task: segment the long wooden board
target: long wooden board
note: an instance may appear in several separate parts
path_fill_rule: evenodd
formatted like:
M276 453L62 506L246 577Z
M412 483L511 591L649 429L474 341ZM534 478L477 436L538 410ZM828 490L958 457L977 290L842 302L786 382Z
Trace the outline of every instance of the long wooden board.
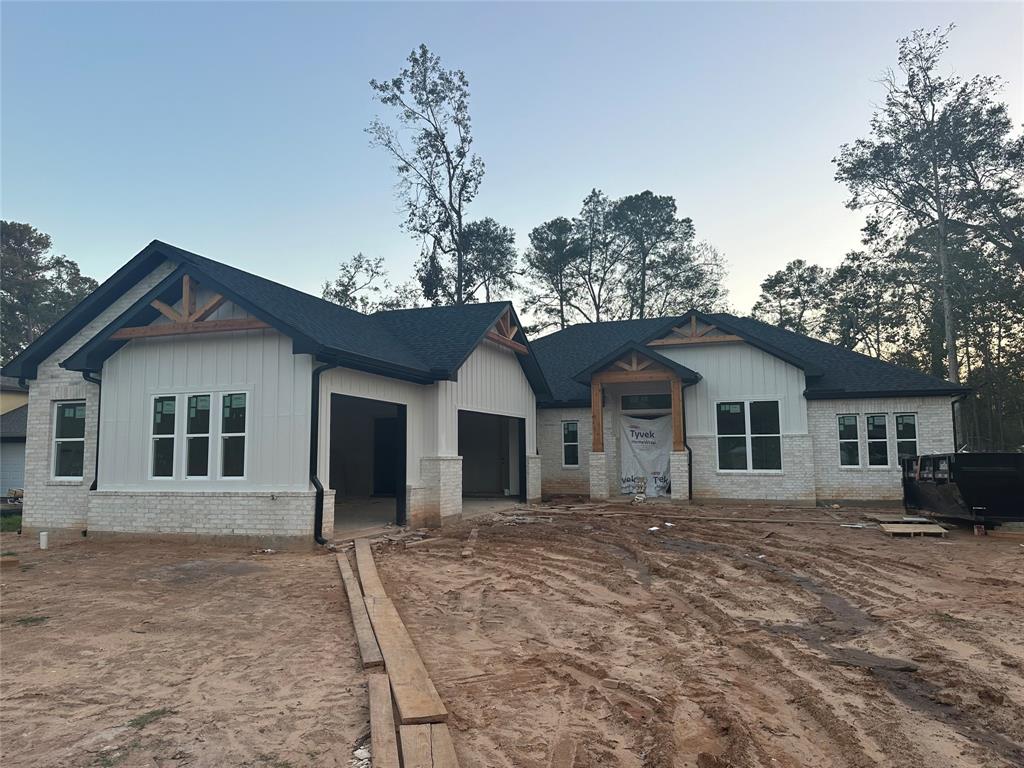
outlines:
M393 712L393 708L388 677L386 674L374 673L368 676L370 714L372 763L374 768L400 768L399 756Z
M387 598L387 594L380 579L374 562L371 548L368 539L360 538L355 540L355 546L356 562L363 593L368 596Z
M431 741L433 768L458 768L458 763L448 726L444 724L431 724Z
M372 628L360 588L359 583L352 570L346 554L338 553L336 557L349 604L354 628L363 668L366 669L383 666L384 661Z
M448 713L426 670L413 642L392 601L386 597L377 597L368 594L363 598L385 663L401 725L446 722Z
M402 748L403 768L458 768L458 763L448 727L444 723L399 726L400 738Z

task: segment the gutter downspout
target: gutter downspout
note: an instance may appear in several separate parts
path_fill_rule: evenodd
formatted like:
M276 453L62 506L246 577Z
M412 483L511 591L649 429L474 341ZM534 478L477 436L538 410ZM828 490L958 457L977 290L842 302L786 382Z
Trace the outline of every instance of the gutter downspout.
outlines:
M88 382L96 384L98 388L97 397L97 417L96 435L94 477L89 489L91 491L97 490L100 437L100 425L102 390L102 379L94 376L89 372L83 370L82 375L83 379Z
M314 522L314 541L320 545L324 545L328 542L321 534L323 518L324 488L318 476L318 448L319 434L320 376L323 371L337 367L335 364L324 363L314 368L312 377L311 388L309 471L310 481L316 490Z

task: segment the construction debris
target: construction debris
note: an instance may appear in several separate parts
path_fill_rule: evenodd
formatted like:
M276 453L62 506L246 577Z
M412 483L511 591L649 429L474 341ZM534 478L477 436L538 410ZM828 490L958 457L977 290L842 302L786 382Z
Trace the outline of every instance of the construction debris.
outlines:
M915 536L934 536L945 537L947 533L946 529L938 525L930 524L892 524L882 523L878 527L891 537L900 536L914 537Z

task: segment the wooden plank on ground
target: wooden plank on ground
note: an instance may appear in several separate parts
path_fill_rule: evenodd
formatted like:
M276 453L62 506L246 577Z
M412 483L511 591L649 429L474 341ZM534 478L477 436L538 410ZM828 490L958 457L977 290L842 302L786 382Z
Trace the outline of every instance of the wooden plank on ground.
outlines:
M338 553L336 557L349 603L352 619L363 668L365 669L382 666L384 662L370 622L359 583L352 570L346 554Z
M369 540L365 538L355 539L355 546L356 562L363 593L368 596L381 597L387 597L385 590L379 576L374 562Z
M433 764L431 744L431 725L427 724L420 725L401 725L399 730L401 745L403 768L433 768Z
M458 768L458 762L448 726L444 724L431 724L431 743L433 768Z
M385 663L400 721L402 725L428 723L446 722L447 712L424 666L421 658L396 608L390 599L366 594L364 600Z
M946 534L946 530L940 526L932 524L892 524L882 523L878 527L890 536L939 536L944 537Z
M399 768L399 756L389 680L387 674L373 673L368 676L372 764L374 768Z

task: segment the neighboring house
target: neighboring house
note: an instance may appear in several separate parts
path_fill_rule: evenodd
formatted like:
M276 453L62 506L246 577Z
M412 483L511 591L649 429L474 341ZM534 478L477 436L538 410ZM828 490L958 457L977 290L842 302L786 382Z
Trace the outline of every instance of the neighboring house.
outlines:
M538 400L538 443L542 459L543 494L578 493L601 499L628 489L620 474L624 439L621 423L632 416L673 415L673 443L669 462L672 498L767 500L806 504L839 501L895 501L903 495L899 457L954 450L953 401L967 395L965 388L754 320L726 314L689 313L681 317L583 324L534 340L532 346L553 394Z
M0 376L0 414L3 414L27 404L28 400L28 388L19 382L17 378L6 376Z
M7 497L10 490L24 488L26 432L28 405L26 404L0 414L0 496Z
M30 380L24 527L74 530L319 537L332 535L336 506L339 517L359 521L379 499L393 497L387 520L432 526L460 515L464 484L476 495L540 498L540 464L535 445L536 396L549 393L512 306L506 302L388 312L367 316L155 240L4 368L2 373Z
M580 325L529 343L509 302L361 314L155 240L3 369L4 374L31 381L27 418L25 529L329 538L335 525L386 521L434 526L460 517L464 499L495 496L534 500L543 494L571 493L603 498L632 489L620 433L633 417L669 417L656 422L671 447L666 470L652 483L679 501L694 498L770 499L807 504L830 499L896 499L900 492L898 454L950 450L953 444L951 402L964 389L750 320L718 315Z

